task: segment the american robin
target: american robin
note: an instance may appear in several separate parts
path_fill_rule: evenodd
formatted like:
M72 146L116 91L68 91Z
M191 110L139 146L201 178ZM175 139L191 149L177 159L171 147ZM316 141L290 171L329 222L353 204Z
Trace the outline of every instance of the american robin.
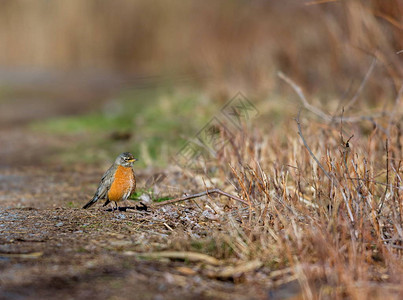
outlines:
M116 210L118 207L117 202L119 201L126 200L136 188L136 182L134 172L132 168L133 162L137 161L130 152L124 152L117 157L114 163L104 174L102 178L95 194L93 198L86 204L82 207L85 209L91 206L99 200L97 199L106 199L106 200L103 206L105 206L112 201L116 203Z

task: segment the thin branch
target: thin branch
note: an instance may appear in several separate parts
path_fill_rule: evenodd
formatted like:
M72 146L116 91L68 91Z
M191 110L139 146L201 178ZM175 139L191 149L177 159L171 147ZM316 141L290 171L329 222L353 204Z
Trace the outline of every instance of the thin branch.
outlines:
M332 178L328 172L327 172L319 161L313 153L306 141L302 133L302 131L300 121L300 116L301 110L300 110L296 119L295 120L297 123L298 129L298 133L302 140L304 145L313 159L314 159L319 166L327 177L331 180L332 180Z
M393 185L391 186L390 184L388 185L385 183L384 183L377 181L363 178L357 177L350 177L349 180L357 180L365 182L369 182L380 185L385 186L389 186L390 188L398 190L403 190L403 187L401 187Z
M278 76L292 87L299 97L304 107L321 118L328 122L339 122L341 119L341 117L332 117L331 115L327 114L318 108L310 104L307 100L302 90L298 85L282 72L278 72ZM382 117L390 114L386 112L379 112L369 115L354 116L348 117L343 117L344 121L353 123L354 122L359 122L365 120L373 121L373 117L374 118Z
M352 226L355 222L354 217L351 210L349 203L346 196L344 192L341 193L346 206L348 214L352 223Z
M340 124L340 136L341 144L344 145L345 145L344 141L343 132L343 120L344 110L344 106L342 109Z
M300 86L299 86L287 76L283 73L282 72L278 72L278 76L292 87L297 94L301 100L305 108L309 110L323 119L327 121L331 121L332 120L331 116L330 116L318 108L310 104L307 100Z
M375 118L378 118L390 115L390 113L388 112L378 112L368 115L363 115L347 117L344 117L343 120L351 123L363 121L365 120L373 122L374 117ZM333 120L337 122L338 121L340 120L340 117L334 117Z
M345 107L346 110L350 108L357 100L368 80L376 64L378 58L374 57L370 66L361 83L359 87L354 95L347 105Z
M385 201L386 196L389 186L389 154L388 139L386 139L386 186L385 191L382 197L380 206L378 210L378 214L379 216L381 212L384 204L384 199Z
M219 189L211 189L204 192L203 192L187 196L181 197L153 204L153 206L160 206L175 203L184 201L204 196L212 194L220 194L240 202L244 204L249 206L248 202L238 197L225 192Z
M395 101L394 107L390 115L389 121L387 129L388 136L390 133L391 125L392 125L395 114L398 110L400 99L402 98L403 92L403 86L402 84L397 94Z

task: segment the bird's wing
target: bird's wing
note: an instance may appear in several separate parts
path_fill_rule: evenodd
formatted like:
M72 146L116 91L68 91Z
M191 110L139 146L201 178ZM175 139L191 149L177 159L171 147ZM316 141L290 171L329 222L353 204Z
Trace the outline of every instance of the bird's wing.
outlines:
M112 184L114 179L114 175L116 171L117 167L114 163L107 171L106 171L102 177L95 195L98 199L102 199L106 197L107 193L109 190Z
M113 182L115 173L117 168L118 167L114 164L105 172L100 182L96 192L91 200L86 204L82 207L85 209L91 206L99 200L97 199L104 199L107 194Z

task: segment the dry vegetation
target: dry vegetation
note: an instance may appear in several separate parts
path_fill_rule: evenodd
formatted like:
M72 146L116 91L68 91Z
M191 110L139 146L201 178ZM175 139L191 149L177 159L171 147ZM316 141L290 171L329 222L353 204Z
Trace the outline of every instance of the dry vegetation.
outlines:
M305 299L320 298L341 298L362 299L399 298L402 294L402 237L403 212L402 159L402 146L401 117L387 112L384 119L372 120L373 126L369 135L363 135L360 122L320 122L298 116L297 121L286 129L264 132L257 129L243 130L218 154L216 162L201 166L206 169L218 167L218 175L210 180L217 183L246 200L249 204L228 214L224 206L213 205L211 209L217 213L222 226L220 231L213 231L211 239L218 245L227 245L232 250L225 253L223 259L235 258L238 262L257 260L278 275L278 284L298 279Z
M378 91L388 90L391 82L397 84L403 74L397 53L402 47L401 3L395 0L351 1L320 1L323 5L306 5L300 1L291 0L284 3L273 1L232 1L228 4L224 1L173 1L167 5L165 1L80 1L56 2L40 1L32 5L23 0L3 0L0 16L0 65L11 66L75 70L80 69L100 71L109 70L140 75L181 74L197 74L207 78L215 85L255 92L259 90L266 92L276 87L276 83L273 79L273 71L281 70L296 79L312 92L344 92L353 79L349 75L364 72L371 60L368 55L377 57L382 64L381 73L372 87Z
M67 121L77 132L68 136L66 120L48 122L55 131L32 131L26 127L5 131L0 141L13 141L0 151L13 154L6 162L32 162L32 157L54 153L58 164L44 160L30 168L21 165L2 169L0 187L1 204L0 211L0 290L9 300L17 297L53 299L56 293L62 298L86 298L194 299L283 299L289 296L295 299L401 299L403 295L403 149L402 24L403 8L400 1L314 1L302 6L297 0L278 5L275 1L206 1L172 2L167 6L164 1L39 1L34 5L21 1L12 0L3 2L0 14L0 65L5 66L31 66L69 70L112 70L121 74L174 75L173 83L187 77L198 82L196 89L174 86L172 94L153 94L148 98L111 101L109 107L116 108L116 121L96 113ZM135 196L143 201L152 198L147 211L108 212L97 208L86 211L79 209L93 193L99 175L109 166L107 148L112 152L137 148L148 169L137 168L139 192ZM214 116L218 122L204 128L188 142L201 156L187 157L166 141L173 136L185 135ZM235 109L239 119L234 124L225 113L226 102L239 90L256 106L251 111ZM203 197L157 202L217 188L231 195L206 193ZM77 159L82 147L87 155L105 164L97 167ZM168 165L163 171L155 169L156 155ZM62 147L69 153L69 163L62 163ZM202 105L187 107L187 97Z

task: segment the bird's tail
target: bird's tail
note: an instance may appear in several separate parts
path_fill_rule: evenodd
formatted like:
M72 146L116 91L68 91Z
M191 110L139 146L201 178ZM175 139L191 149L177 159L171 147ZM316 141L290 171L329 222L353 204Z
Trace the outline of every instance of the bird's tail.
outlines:
M83 209L86 209L93 205L93 204L97 202L98 198L98 196L94 196L88 203L83 206Z

